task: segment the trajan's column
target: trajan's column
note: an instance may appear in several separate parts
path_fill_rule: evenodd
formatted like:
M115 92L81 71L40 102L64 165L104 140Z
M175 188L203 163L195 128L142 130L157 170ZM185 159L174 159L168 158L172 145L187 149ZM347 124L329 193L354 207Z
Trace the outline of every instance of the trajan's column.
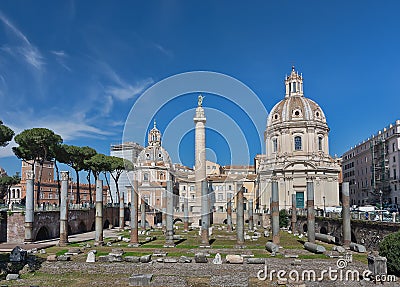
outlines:
M203 96L199 95L198 98L198 105L194 119L195 127L195 184L196 200L196 204L193 208L193 213L201 213L201 181L206 180L206 160L205 137L205 127L206 119L203 107L202 108Z

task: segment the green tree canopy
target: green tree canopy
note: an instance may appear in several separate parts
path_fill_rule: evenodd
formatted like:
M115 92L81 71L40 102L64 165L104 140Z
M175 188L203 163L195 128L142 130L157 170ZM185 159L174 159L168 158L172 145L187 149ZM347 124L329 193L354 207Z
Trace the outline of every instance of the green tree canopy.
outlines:
M77 186L77 194L76 203L79 204L80 202L80 195L79 176L79 172L85 169L85 160L89 159L96 154L96 150L87 146L82 147L70 145L63 144L59 150L58 148L57 154L57 158L59 162L64 163L68 165L75 170L76 174Z
M20 181L20 177L18 173L13 176L6 176L0 177L0 202L4 203L4 199L7 194L9 195L9 201L10 199L10 190L11 186L19 183Z
M7 146L8 144L12 139L14 135L14 131L8 127L2 124L4 123L0 120L0 146L3 147Z
M52 131L46 128L31 128L33 129L28 129L15 136L14 140L20 146L14 147L12 149L15 155L19 158L32 165L32 170L37 162L40 164L39 175L37 181L37 204L40 197L40 187L43 165L45 161L52 161L55 156L55 151L59 145L61 145L63 141L60 135L56 134Z
M111 165L110 160L109 160L107 155L102 154L98 153L93 156L89 159L85 160L84 162L90 169L93 173L96 180L97 180L101 172L103 172L111 170Z

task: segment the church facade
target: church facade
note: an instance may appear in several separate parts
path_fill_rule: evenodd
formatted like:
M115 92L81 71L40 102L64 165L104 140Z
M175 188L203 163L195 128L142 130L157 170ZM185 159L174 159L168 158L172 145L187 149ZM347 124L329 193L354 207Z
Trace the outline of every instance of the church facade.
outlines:
M292 194L296 195L296 208L305 208L307 197L306 187L308 182L314 182L314 199L316 208L339 205L339 187L338 178L340 171L340 167L337 163L329 154L328 134L329 130L324 112L318 104L304 96L303 89L303 77L292 67L291 74L285 78L285 98L276 104L271 110L267 120L267 124L264 136L266 148L266 154L258 157L257 170L257 175L259 187L260 203L264 209L268 209L271 195L271 181L277 181L279 192L279 208L290 209L292 204Z

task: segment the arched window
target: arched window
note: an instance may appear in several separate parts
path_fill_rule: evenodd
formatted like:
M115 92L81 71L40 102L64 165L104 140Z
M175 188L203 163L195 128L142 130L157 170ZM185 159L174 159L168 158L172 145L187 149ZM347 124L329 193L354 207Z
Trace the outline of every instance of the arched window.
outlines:
M278 145L277 138L273 138L272 141L273 148L273 152L277 152L278 148Z
M302 140L300 136L295 136L294 139L294 144L295 150L301 150L302 148Z
M323 137L321 136L319 137L318 138L318 150L322 151L323 149Z

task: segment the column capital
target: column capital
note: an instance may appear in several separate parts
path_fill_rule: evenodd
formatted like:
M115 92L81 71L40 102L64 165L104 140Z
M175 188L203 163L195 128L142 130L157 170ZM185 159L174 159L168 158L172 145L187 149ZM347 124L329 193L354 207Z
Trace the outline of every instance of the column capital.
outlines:
M26 179L29 180L33 180L34 178L34 172L30 170L28 171L26 171Z
M69 172L67 171L61 171L61 180L64 181L68 181L69 179Z

